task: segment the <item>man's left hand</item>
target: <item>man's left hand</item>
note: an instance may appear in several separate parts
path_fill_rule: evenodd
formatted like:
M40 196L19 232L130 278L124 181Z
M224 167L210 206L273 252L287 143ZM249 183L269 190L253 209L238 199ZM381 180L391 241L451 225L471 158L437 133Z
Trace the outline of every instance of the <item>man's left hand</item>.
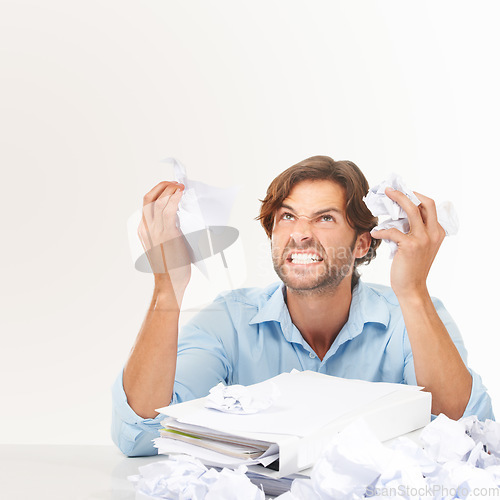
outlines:
M427 293L426 280L432 264L446 233L438 221L436 207L434 200L418 193L414 193L421 202L419 206L415 205L404 193L388 187L385 192L388 197L400 205L407 214L410 227L409 233L405 234L394 228L374 231L370 234L376 239L386 239L395 242L398 246L391 269L391 286L399 300L405 298Z

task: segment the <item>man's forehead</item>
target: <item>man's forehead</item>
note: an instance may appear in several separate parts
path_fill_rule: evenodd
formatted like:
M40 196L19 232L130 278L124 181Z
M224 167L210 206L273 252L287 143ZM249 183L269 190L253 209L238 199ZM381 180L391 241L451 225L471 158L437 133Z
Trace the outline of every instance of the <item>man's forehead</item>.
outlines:
M282 206L285 205L289 208L305 210L312 212L316 212L320 210L330 209L340 212L344 212L346 202L344 188L339 184L329 180L308 180L300 182L293 186L288 195L283 201Z

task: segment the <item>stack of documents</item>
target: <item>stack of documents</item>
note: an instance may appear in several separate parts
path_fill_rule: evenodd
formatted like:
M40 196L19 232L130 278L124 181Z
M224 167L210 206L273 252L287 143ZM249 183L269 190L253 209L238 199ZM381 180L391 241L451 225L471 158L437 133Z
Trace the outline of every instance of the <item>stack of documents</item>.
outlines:
M168 417L162 421L164 428L154 443L160 453L169 454L182 453L194 456L209 466L228 467L248 466L251 472L277 478L296 473L313 465L330 439L353 421L363 418L369 427L382 442L422 427L430 422L431 395L415 386L344 379L308 371L300 372L282 373L271 379L248 387L255 394L268 394L273 391L278 395L271 406L257 413L247 414L228 413L207 407L207 397L158 409L156 410Z

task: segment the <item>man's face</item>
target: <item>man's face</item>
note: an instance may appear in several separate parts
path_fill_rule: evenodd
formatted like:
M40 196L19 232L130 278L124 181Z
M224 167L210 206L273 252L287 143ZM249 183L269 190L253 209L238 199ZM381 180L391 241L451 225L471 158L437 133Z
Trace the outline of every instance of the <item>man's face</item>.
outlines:
M359 250L355 250L357 241L356 232L349 225L345 216L345 189L333 181L325 180L310 181L306 180L295 185L275 215L272 237L272 255L274 268L278 275L288 288L294 291L304 293L323 293L335 290L345 277L349 277L349 285L355 257L360 257Z

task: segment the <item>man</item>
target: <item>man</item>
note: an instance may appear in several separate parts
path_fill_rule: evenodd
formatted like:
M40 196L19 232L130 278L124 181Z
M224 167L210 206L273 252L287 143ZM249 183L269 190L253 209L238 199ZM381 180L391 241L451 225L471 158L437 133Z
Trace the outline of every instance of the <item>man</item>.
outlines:
M153 409L206 395L216 383L249 385L292 369L316 371L340 377L421 385L432 394L432 414L444 413L454 419L475 413L480 419L493 418L490 400L480 377L466 367L466 352L458 329L441 303L429 296L426 286L427 275L445 234L437 219L435 204L431 199L416 193L421 203L418 207L399 191L387 190L385 194L407 211L411 232L404 234L395 229L372 231L377 222L362 200L369 187L361 171L351 162L316 156L291 167L277 177L269 187L258 217L271 240L273 265L282 282L263 289L241 289L224 293L185 326L178 342L178 325L180 304L190 276L189 257L174 219L184 186L170 182L161 182L144 197L143 217L139 232L155 275L155 286L151 305L124 370L114 386L113 440L126 455L133 456L156 453L151 441L156 436L161 418ZM364 284L359 278L357 266L372 259L382 238L397 242L398 248L391 267L391 288Z

